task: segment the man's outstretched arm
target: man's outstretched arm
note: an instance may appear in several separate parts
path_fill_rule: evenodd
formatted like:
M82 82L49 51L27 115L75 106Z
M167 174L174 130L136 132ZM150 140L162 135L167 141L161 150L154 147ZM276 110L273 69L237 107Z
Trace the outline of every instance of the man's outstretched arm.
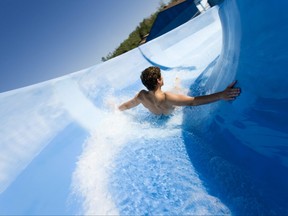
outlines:
M171 93L166 93L166 99L169 104L177 106L193 106L211 103L220 100L234 100L240 93L240 89L238 88L233 88L236 83L236 81L235 81L229 85L225 90L220 92L208 95L193 97L183 95L179 95Z
M117 108L121 111L122 111L138 106L140 103L139 96L139 92L135 97L128 101L122 104Z

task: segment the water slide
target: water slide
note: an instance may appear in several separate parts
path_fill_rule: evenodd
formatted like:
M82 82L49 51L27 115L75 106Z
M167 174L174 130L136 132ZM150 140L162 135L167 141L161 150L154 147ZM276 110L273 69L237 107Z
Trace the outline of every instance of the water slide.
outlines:
M0 94L0 215L166 215L287 215L288 185L288 96L287 91L288 77L285 72L288 65L288 26L287 1L268 1L226 0L219 5L165 34L135 49L108 61L74 73L38 84ZM171 116L155 116L140 106L125 112L115 111L115 106L132 97L143 87L139 79L140 71L151 65L160 66L164 79L163 90L176 91L184 94L195 95L207 94L222 90L235 79L243 92L233 103L224 101L196 107L178 107Z

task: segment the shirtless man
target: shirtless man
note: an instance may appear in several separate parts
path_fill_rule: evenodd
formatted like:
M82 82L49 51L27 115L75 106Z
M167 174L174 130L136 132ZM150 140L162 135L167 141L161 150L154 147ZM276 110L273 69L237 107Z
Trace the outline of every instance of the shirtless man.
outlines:
M141 90L135 97L128 101L122 104L118 107L121 111L129 109L139 105L141 103L145 107L151 112L157 115L162 115L160 114L168 115L174 110L175 106L193 106L205 104L222 100L234 100L240 93L240 88L234 88L236 81L232 83L223 91L216 93L208 95L193 97L188 96L184 95L167 92L163 92L161 89L164 83L161 75L160 68L151 66L145 69L142 73L140 77L143 84L149 91Z

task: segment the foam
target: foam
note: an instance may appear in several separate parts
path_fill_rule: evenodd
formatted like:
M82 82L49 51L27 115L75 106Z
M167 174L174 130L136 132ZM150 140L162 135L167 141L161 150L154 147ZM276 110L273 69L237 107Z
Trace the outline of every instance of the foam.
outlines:
M83 151L77 163L77 167L73 174L73 182L72 184L73 192L83 200L82 204L83 210L82 214L89 215L95 215L142 214L141 210L145 205L138 203L136 210L131 206L129 211L122 210L134 199L131 195L134 188L126 185L131 183L120 173L124 170L128 170L129 175L138 175L135 170L131 172L130 166L138 167L136 171L142 170L140 173L144 172L147 178L137 177L138 181L146 180L153 175L149 170L156 166L160 167L163 166L162 174L160 173L158 185L162 186L161 178L171 175L175 175L171 170L175 171L176 175L174 184L181 184L187 189L188 187L191 192L185 202L183 213L190 208L188 212L198 214L221 212L229 213L229 210L216 198L208 195L199 178L190 163L186 153L179 126L182 120L182 113L179 109L175 114L168 117L161 117L150 114L141 107L124 113L117 111L109 113L101 122L98 128L91 133L84 146ZM140 197L145 198L147 203L158 206L164 202L154 201L147 196L145 196L145 192L138 191ZM167 154L164 158L151 161L151 157L157 157L157 152ZM145 157L141 162L137 161L139 157L134 151L150 155ZM161 209L154 208L153 214L161 212L163 205ZM147 181L145 184L149 187L154 187L152 182ZM172 183L165 185L173 190L172 186L174 181L172 178ZM168 140L176 145L172 147L164 144L169 144ZM161 149L155 149L155 145L161 146ZM161 140L164 142L158 143L154 140ZM183 199L180 191L179 200ZM168 197L171 203L174 200ZM114 185L121 185L120 188ZM177 212L181 212L180 207ZM175 158L175 154L179 156ZM131 184L135 184L135 180ZM175 160L178 161L175 165ZM166 207L169 207L166 202Z
M77 163L77 167L73 174L73 192L83 197L83 210L86 215L114 215L118 213L110 195L107 191L109 174L109 170L113 168L112 162L119 149L125 142L125 138L131 129L129 122L126 117L118 112L111 115L105 119L103 119L96 131L92 132L91 137L86 142L82 153Z

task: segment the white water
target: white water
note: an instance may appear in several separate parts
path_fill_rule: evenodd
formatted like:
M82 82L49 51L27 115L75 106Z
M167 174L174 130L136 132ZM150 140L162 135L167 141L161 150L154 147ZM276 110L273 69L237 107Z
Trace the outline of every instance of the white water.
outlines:
M123 112L111 109L105 108L99 110L101 118L95 130L91 132L91 136L87 139L73 175L73 193L81 198L83 208L81 214L92 215L143 214L149 213L154 214L162 214L166 212L178 214L230 214L229 209L215 197L209 195L194 169L185 150L185 146L182 136L183 131L181 127L183 114L182 108L177 109L174 114L168 117L160 117L152 115L140 105L139 107ZM182 70L171 70L162 72L166 84L164 89L185 93L189 92L186 85L192 82L200 73L193 73ZM103 104L117 104L128 99L127 94L117 98L112 94L108 94ZM164 195L156 198L151 195L158 192ZM157 173L157 181L154 180Z

